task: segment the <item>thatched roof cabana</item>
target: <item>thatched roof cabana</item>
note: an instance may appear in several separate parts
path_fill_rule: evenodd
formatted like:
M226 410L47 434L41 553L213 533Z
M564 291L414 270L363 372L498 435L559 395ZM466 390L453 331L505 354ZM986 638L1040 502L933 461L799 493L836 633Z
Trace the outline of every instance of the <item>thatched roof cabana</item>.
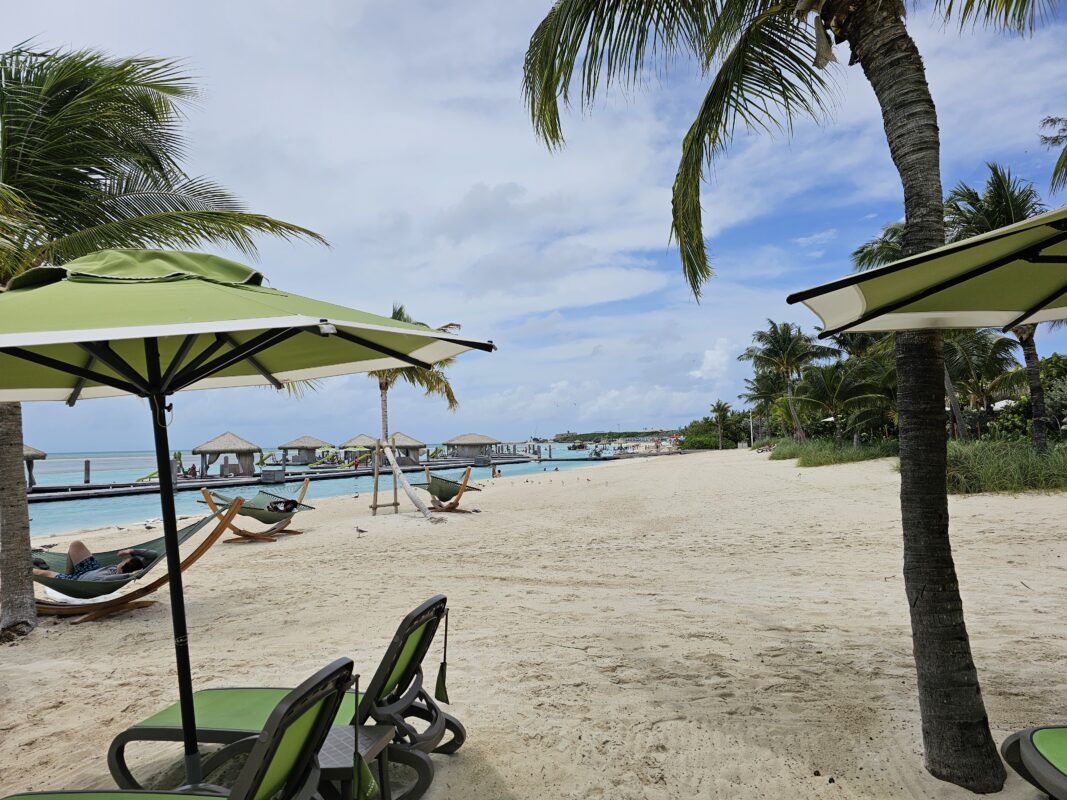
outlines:
M316 454L319 449L334 449L333 445L321 439L311 436L303 436L279 446L284 458L289 463L300 465L305 464L310 464L316 461ZM291 450L295 450L296 454L290 459L287 453Z
M252 476L254 472L254 454L263 451L260 447L230 432L226 432L192 449L192 453L201 456L201 474L206 476L210 465L214 463L220 455L235 454L238 462L236 466L228 465L228 458L220 469L220 475L231 475Z
M372 449L377 446L377 439L365 434L360 434L339 445L342 450L361 448L367 448Z
M460 457L472 457L488 455L492 446L500 444L498 440L485 435L474 433L468 433L451 438L444 443L453 454Z
M390 443L394 445L397 457L402 465L407 465L416 464L420 461L421 451L426 448L426 444L404 433L397 431L390 435L389 439Z
M27 484L29 488L33 488L36 484L33 468L33 462L37 460L47 459L47 455L45 452L24 444L23 447L23 458L25 463L27 475Z

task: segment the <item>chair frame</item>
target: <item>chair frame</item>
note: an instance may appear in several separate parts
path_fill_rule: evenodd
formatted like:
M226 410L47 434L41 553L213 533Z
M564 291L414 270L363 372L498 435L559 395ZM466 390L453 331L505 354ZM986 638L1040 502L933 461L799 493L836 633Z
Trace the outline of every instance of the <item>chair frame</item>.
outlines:
M460 502L467 488L471 473L471 467L467 467L456 496L444 504L431 493L431 511L443 513L470 513L469 510L459 508Z
M288 528L296 511L289 517L276 523L264 531L256 532L247 530L231 523L228 528L235 536L229 539L224 539L222 543L249 543L260 542L269 543L276 542L279 535L293 535L302 534L304 531ZM214 513L219 513L219 507L212 496L209 489L205 487L201 491L208 508ZM302 504L311 479L305 478L295 500L298 504Z
M162 575L149 583L135 590L107 600L90 603L67 603L35 598L37 615L74 616L73 624L95 621L110 615L154 605L159 601L142 599L166 585L170 579L170 572L165 570ZM212 510L218 521L215 527L195 549L181 561L180 570L183 573L204 555L207 551L225 532L238 512L243 501L239 499L224 511Z

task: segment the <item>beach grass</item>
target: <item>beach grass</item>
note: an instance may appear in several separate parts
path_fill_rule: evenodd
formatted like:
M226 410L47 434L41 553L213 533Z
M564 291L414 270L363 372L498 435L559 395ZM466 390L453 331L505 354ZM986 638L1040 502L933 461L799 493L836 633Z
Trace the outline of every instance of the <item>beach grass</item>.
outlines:
M966 443L950 442L948 450L948 492L958 494L997 492L1058 491L1067 489L1067 444L1054 447L1044 454L1037 454L1027 442L974 442Z
M865 444L855 447L851 445L836 446L832 440L816 439L800 442L789 439L782 439L777 442L770 455L770 460L781 460L796 459L800 467L812 467L856 462L897 456L899 451L898 444L894 439Z

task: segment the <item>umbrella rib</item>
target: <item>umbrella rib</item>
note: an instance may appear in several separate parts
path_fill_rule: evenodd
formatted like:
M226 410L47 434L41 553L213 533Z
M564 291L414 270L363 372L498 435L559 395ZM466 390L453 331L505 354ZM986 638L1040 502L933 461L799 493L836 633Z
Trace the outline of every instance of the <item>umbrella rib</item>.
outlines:
M142 392L139 388L123 380L105 375L88 369L82 368L18 347L0 348L0 352L42 366L80 378L109 386L130 394L141 396Z
M87 381L85 378L78 378L70 394L65 402L70 407L74 407ZM84 368L88 370L92 367L96 360L95 356L90 355L86 361Z
M949 254L938 249L906 258L878 269L847 276L823 285L791 294L787 298L787 304L793 304L894 273ZM1063 241L1064 221L1058 221L1047 226L1059 232L1048 240L1027 250L1036 254L1046 247ZM1020 232L1018 230L982 240L979 244L985 244ZM961 247L951 252L960 252L966 248Z
M194 333L186 336L183 341L174 357L167 368L160 381L161 390L165 395L170 383L176 373L181 366L195 342L199 338L199 334Z
M79 342L78 346L96 358L128 381L146 395L150 393L149 387L146 379L137 372L135 368L127 362L113 350L107 342Z
M1067 284L1063 284L1054 291L1029 308L1027 311L1012 321L1002 328L1002 333L1008 333L1014 328L1022 324L1032 316L1066 293L1067 293Z
M825 339L876 318L893 312L912 303L928 298L943 291L1016 261L1039 255L1041 250L1067 240L1067 232L1063 232L1042 243L1020 252L1013 253L923 289L909 296L864 313L851 322L821 332L817 338Z
M349 333L340 329L331 334L344 340L396 359L415 367L426 369L432 369L433 365L388 347Z
M202 351L182 370L180 374L171 375L163 384L163 390L165 394L170 392L170 388L175 382L180 380L180 376L198 368L209 358L217 352L225 343L220 334L216 333L215 340Z
M173 391L179 391L196 382L223 370L236 363L303 332L304 328L271 329L255 337L237 348L194 370L188 368L180 372L173 382L176 387Z
M283 384L253 356L248 356L245 360L265 378L275 389L280 390L283 388ZM231 347L235 349L240 345L231 335L223 333L222 336Z

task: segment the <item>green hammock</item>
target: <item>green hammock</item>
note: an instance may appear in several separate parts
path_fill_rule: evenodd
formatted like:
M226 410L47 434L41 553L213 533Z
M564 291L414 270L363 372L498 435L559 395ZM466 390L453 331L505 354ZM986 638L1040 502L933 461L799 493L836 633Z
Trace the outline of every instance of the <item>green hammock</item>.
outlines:
M429 482L415 482L410 485L425 489L440 501L446 503L456 497L461 487L462 483L431 472ZM480 491L480 489L468 484L465 491Z
M132 581L140 578L165 558L165 541L162 536L124 549L142 549L153 550L159 554L156 559L149 563L140 571L123 575L117 575L114 579L105 581L76 580L33 575L34 581L69 597L80 599L92 599L116 592ZM34 549L33 558L40 558L48 564L48 569L62 573L66 571L67 563L66 553L60 553L50 550ZM210 515L178 531L179 545L204 528L206 524L216 519L214 515ZM101 567L114 566L127 557L118 555L118 550L92 553Z
M270 504L279 501L291 501L295 498L285 497L260 490L255 496L246 500L238 512L238 516L246 516L268 525L272 525L291 519L298 511L313 510L311 506L298 502L296 508L289 512L275 511L269 508ZM212 496L220 506L229 506L236 498L216 492L210 492Z

